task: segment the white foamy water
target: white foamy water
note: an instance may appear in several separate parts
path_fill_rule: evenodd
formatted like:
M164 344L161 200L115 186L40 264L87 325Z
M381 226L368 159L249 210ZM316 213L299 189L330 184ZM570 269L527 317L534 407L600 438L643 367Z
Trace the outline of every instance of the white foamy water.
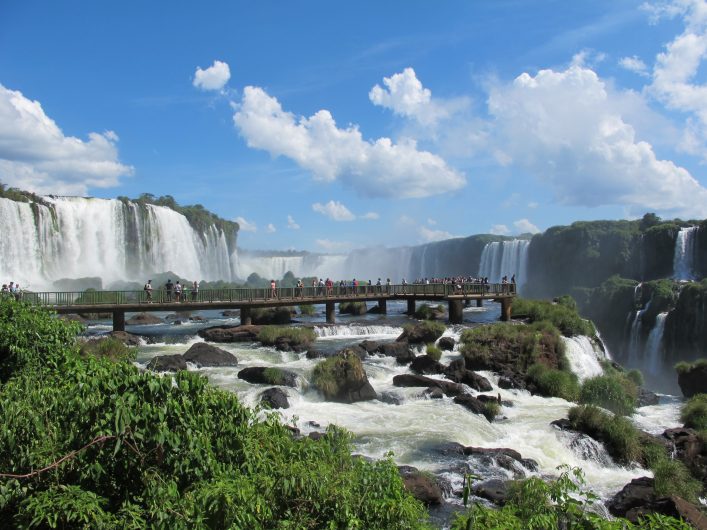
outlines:
M644 364L646 370L653 375L657 375L661 369L663 362L662 354L663 352L663 336L667 314L667 312L662 312L657 315L655 325L651 330L647 339L645 349L646 362Z
M657 435L662 433L669 428L674 428L682 426L680 419L680 411L683 401L679 397L667 395L659 394L659 404L639 408L630 418L637 427L651 434Z
M333 325L329 326L313 326L315 332L320 339L335 338L360 337L397 337L403 332L403 328L394 326L376 325Z
M576 374L581 382L589 378L600 375L604 372L599 362L605 359L604 353L594 343L588 336L561 337L565 347L565 353L571 368L572 372Z
M483 277L488 277L490 283L500 283L503 276L508 276L508 279L515 275L517 282L520 288L527 280L527 273L528 249L531 242L527 240L516 239L508 241L486 243L481 255L478 271L478 276Z
M681 228L677 236L675 245L673 261L673 278L677 280L695 280L694 269L695 237L698 227L692 226L690 227Z

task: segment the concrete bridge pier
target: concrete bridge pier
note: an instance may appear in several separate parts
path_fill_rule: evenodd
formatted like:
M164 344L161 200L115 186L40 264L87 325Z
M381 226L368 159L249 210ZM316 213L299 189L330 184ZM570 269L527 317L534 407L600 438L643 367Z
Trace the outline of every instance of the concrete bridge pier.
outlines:
M240 317L241 325L251 325L252 323L251 308L249 307L241 307L240 310Z
M483 299L480 298L476 300L476 307L483 307Z
M326 302L325 306L326 308L326 322L329 324L334 324L336 319L335 318L335 302Z
M112 314L113 327L113 331L125 331L125 311L113 311Z
M387 300L383 299L379 299L381 300L378 300L378 310L379 314L387 314Z
M511 319L512 299L513 298L507 297L501 299L501 321L508 321Z
M408 315L412 315L415 313L416 309L416 303L415 299L408 299L407 302L407 313Z
M448 304L449 312L449 324L461 324L463 321L463 305L462 300L458 299L449 300Z

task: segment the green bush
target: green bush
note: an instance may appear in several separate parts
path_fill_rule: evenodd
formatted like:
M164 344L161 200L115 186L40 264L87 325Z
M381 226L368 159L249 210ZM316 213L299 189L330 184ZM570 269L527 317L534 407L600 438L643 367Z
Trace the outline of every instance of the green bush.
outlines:
M550 368L542 364L538 363L531 366L527 373L527 377L537 388L538 393L543 396L558 397L570 401L576 401L579 395L580 387L576 375L570 372Z
M308 316L312 316L316 314L316 310L314 305L310 304L304 304L299 306L300 314L303 315Z
M444 313L444 307L440 305L434 306L422 303L416 310L413 316L417 319L422 320L435 320L439 315Z
M71 528L379 528L423 528L424 508L405 491L395 464L389 459L373 462L351 457L351 435L333 427L319 440L295 439L275 414L262 418L240 404L235 394L212 387L202 375L183 371L167 378L141 371L130 363L79 355L74 340L76 327L30 307L0 300L0 343L12 352L0 393L0 471L20 476L0 482L0 519L10 527Z
M658 460L652 468L654 475L654 490L659 497L677 495L693 503L697 503L702 489L702 485L699 481L692 477L689 471L683 462L671 459L666 457Z
M313 329L305 327L271 326L264 326L260 328L257 337L258 341L267 346L272 346L276 344L279 339L286 338L291 345L306 345L312 342L316 339L316 334Z
M684 423L684 427L693 428L700 431L707 431L707 394L696 394L683 404L681 411L680 420Z
M582 405L570 409L568 416L573 429L583 432L596 439L603 442L609 454L620 463L625 464L639 461L643 455L638 431L628 419L607 413L597 407L590 405Z
M362 315L366 314L367 310L367 306L365 302L357 301L347 301L339 303L338 308L340 314Z
M621 415L629 415L633 413L637 403L638 389L633 381L627 377L625 373L615 371L614 373L597 376L586 380L582 386L579 398L580 403L599 406Z
M638 389L644 385L644 379L643 375L641 371L637 369L632 369L626 373L626 377L633 382Z
M97 357L105 357L115 361L120 360L135 360L137 353L137 349L133 347L129 347L119 339L114 337L107 337L103 338L89 340L81 344L80 353L85 356L90 355Z
M576 305L571 297L567 296L563 296L560 303L554 303L546 301L524 299L519 297L513 302L512 309L513 315L520 315L528 317L531 322L546 321L551 322L564 336L583 335L592 336L596 333L594 327L591 322L580 317L576 309Z
M433 360L438 361L441 359L442 353L441 349L435 345L431 343L426 345L426 355L432 358Z
M331 357L317 364L314 369L312 376L312 384L321 391L324 396L328 399L333 399L339 396L341 389L339 386L340 381L345 380L349 381L354 380L363 381L366 377L363 364L358 356L345 350L342 354Z

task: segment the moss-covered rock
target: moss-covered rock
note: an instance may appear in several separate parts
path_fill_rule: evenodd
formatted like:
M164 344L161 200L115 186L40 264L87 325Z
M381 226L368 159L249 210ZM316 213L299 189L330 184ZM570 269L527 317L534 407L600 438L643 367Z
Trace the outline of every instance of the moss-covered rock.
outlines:
M377 395L368 379L360 359L355 353L344 351L338 355L325 360L315 366L312 376L312 383L328 400L346 403L376 399Z

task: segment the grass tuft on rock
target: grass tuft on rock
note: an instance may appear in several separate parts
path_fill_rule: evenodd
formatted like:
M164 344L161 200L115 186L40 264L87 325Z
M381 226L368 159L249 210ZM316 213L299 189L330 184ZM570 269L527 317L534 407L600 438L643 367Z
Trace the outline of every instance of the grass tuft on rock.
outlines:
M633 413L637 404L638 388L633 380L626 373L613 370L614 371L598 376L586 380L582 386L579 398L579 403L594 405L604 408L620 415L629 415Z
M640 441L639 432L628 419L608 413L593 405L581 405L570 409L568 417L573 429L587 434L593 438L603 442L609 454L618 462L622 464L627 464L638 461L643 457L643 453Z
M426 355L433 359L433 360L438 361L441 359L442 353L441 349L434 344L431 343L426 345Z
M692 428L699 431L707 431L707 394L696 394L685 403L683 405L681 409L680 419L684 424L685 427Z
M550 397L558 397L570 401L576 401L579 395L580 390L580 386L576 375L570 372L549 367L543 364L538 363L531 366L527 373L527 377L537 388L538 394Z
M115 361L123 360L130 361L135 360L137 353L137 349L126 345L120 339L113 337L106 337L102 338L89 340L80 345L80 352L82 356L91 356L99 358L106 358Z
M596 333L593 324L589 321L584 319L577 313L576 305L571 297L565 296L559 298L557 303L547 301L518 298L513 302L512 309L513 316L523 316L529 318L530 322L546 321L551 322L564 336L583 335L592 336Z
M342 354L331 357L317 364L313 370L312 379L312 384L328 399L333 399L340 393L339 382L345 379L363 380L366 376L362 361L353 353L344 351Z
M273 346L281 339L286 338L291 345L306 345L312 342L316 339L316 334L313 329L305 327L273 326L264 326L260 328L257 337L258 341L267 346Z
M359 301L347 301L339 303L338 308L340 314L365 315L367 311L367 306L365 302Z

